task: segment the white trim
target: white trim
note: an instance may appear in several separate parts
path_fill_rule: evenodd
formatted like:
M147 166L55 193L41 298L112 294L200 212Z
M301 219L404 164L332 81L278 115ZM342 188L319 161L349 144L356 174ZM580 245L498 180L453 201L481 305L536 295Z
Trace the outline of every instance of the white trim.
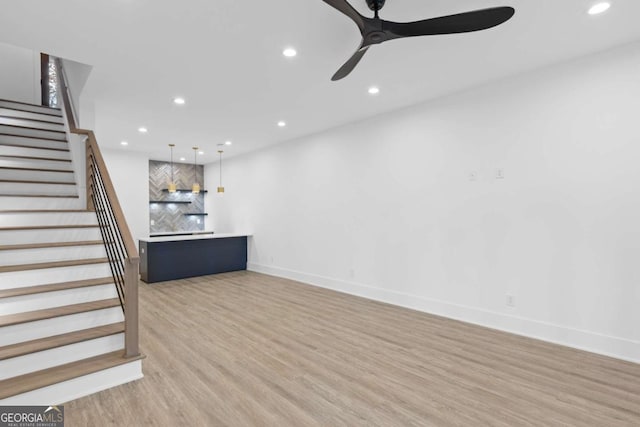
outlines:
M58 405L114 387L143 378L142 369L142 360L136 360L136 361L117 366L39 389L0 400L0 405L4 406L13 405Z
M271 266L248 262L247 270L298 281L315 286L407 308L507 332L599 354L635 363L640 363L640 342L531 319L422 297L378 288L358 283Z

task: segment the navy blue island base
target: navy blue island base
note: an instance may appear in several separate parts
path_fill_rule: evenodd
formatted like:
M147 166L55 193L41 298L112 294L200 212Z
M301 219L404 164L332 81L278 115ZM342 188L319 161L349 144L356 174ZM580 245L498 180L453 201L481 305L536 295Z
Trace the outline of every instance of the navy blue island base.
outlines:
M141 279L147 283L152 283L227 272L242 270L246 270L247 258L247 235L211 235L209 236L168 236L157 238L142 239L139 241L140 267Z

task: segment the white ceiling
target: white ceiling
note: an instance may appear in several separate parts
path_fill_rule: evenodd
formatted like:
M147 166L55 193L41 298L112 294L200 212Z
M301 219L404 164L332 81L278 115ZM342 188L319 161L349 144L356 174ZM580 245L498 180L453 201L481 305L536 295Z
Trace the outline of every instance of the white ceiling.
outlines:
M130 142L126 150L148 152L153 159L168 159L168 143L176 143L176 156L185 155L191 161L193 144L205 151L199 162L215 161L217 144L232 139L233 146L224 148L227 155L235 155L407 106L496 79L640 39L640 0L612 0L612 9L597 17L585 13L595 0L388 0L380 16L387 20L410 21L495 6L513 6L517 15L502 26L478 33L397 40L373 47L351 75L336 83L329 79L357 48L360 36L354 23L320 0L278 0L268 1L208 0L171 1L163 0L32 0L7 2L0 17L0 41L41 51L94 66L83 96L83 110L95 108L95 127L100 145L121 150L120 141ZM280 53L289 45L298 49L298 56L290 60ZM364 0L350 0L359 11L370 16ZM368 86L379 85L381 93L374 98L367 93ZM171 102L175 96L183 96L188 103L180 108ZM139 126L147 126L150 132L143 136L136 131ZM282 129L275 124L284 119L289 125Z

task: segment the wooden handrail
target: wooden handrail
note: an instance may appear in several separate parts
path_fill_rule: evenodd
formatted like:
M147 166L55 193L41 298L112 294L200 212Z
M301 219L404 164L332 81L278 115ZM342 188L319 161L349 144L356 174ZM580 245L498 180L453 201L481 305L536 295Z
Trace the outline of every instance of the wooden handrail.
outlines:
M139 356L138 317L138 295L139 255L116 193L105 162L98 145L94 132L90 130L78 128L69 90L61 60L56 58L61 97L71 133L86 136L87 182L87 209L97 211L92 200L94 200L91 180L96 177L93 168L96 168L112 215L126 253L126 259L122 260L123 268L124 290L121 300L125 316L125 357L134 357ZM118 287L118 281L114 272L114 279Z
M138 252L134 241L124 215L112 182L102 155L99 148L94 132L90 130L78 128L75 119L71 105L68 88L60 59L56 57L56 63L58 70L58 75L62 89L62 95L64 108L68 119L71 133L87 136L87 144L94 156L104 182L106 192L113 209L116 220L120 228L128 257L134 259L139 259ZM89 177L87 174L87 188L90 188L89 181Z

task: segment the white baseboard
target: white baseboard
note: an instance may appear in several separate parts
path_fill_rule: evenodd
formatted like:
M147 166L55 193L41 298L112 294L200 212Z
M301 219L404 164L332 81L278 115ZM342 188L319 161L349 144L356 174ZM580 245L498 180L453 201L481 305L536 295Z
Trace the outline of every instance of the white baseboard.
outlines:
M11 397L6 399L0 400L0 405L5 406L28 405L60 405L73 400L133 381L143 378L142 369L142 360L136 360L136 361L128 363L63 382L36 390Z
M378 288L358 283L271 266L248 262L247 270L294 280L315 286L428 313L545 341L640 364L640 342L578 329L522 317L466 306Z

